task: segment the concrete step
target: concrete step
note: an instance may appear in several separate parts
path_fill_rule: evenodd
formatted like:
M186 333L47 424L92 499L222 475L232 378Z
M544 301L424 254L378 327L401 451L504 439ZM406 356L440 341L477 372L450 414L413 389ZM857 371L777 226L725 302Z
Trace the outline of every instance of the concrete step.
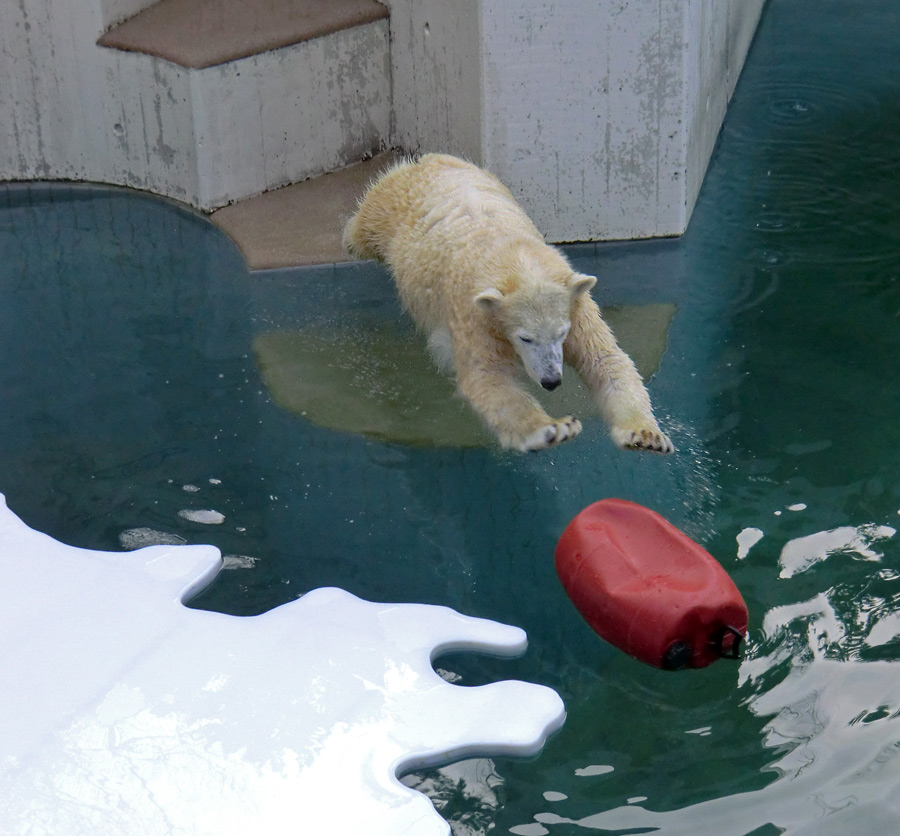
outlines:
M255 197L218 210L211 215L211 220L232 238L242 252L249 269L254 270L339 262L349 260L341 245L343 227L355 209L367 185L380 173L401 157L389 151L366 161Z
M97 42L103 46L157 56L187 68L204 68L292 45L361 25L388 18L388 8L374 0L242 0L162 0L106 32Z
M131 169L123 181L179 199L207 211L348 165L383 149L389 135L391 114L389 22L385 6L371 0L163 0L106 33L98 42L108 50L113 96L115 146L123 147Z

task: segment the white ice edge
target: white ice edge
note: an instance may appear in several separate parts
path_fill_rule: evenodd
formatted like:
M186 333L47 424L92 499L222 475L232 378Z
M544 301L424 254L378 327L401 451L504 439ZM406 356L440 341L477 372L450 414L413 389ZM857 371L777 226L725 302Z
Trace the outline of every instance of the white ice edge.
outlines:
M159 545L117 554L70 547L28 527L7 508L0 494L0 635L4 636L4 663L0 668L0 831L6 836L93 836L97 833L181 834L227 836L257 832L273 836L306 833L447 836L449 827L425 797L399 782L403 772L473 756L534 755L566 718L560 696L544 686L510 680L471 688L446 683L433 669L432 660L455 650L513 657L526 650L523 630L432 605L368 603L338 588L320 588L258 617L235 617L187 608L182 603L212 581L222 568L220 552L212 546Z

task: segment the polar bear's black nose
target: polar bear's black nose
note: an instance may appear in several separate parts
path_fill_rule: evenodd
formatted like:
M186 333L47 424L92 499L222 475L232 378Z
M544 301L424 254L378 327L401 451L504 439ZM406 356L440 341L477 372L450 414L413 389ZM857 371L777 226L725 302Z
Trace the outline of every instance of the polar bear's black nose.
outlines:
M557 377L547 378L541 379L541 385L545 390L551 391L558 387L561 383L561 378Z

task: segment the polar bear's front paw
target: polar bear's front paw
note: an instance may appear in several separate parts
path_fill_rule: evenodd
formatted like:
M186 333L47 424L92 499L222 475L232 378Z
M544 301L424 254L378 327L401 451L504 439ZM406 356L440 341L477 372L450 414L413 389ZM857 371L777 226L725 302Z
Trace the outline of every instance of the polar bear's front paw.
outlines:
M542 427L525 437L520 446L521 451L536 451L558 445L565 441L573 439L581 432L582 426L579 420L571 416L567 416Z
M642 450L667 454L674 450L674 446L666 434L657 428L628 429L617 427L612 430L612 439L620 448L630 450Z

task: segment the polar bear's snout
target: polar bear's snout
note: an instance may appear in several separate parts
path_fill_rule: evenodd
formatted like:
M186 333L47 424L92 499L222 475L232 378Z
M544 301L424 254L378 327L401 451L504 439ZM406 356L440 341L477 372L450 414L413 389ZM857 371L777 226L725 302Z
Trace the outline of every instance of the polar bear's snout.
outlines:
M547 343L524 339L520 337L517 341L516 350L529 377L546 390L551 391L558 387L562 382L563 364L563 338Z
M549 378L550 377L541 379L541 385L545 390L551 391L558 387L561 383L561 377L557 377Z

